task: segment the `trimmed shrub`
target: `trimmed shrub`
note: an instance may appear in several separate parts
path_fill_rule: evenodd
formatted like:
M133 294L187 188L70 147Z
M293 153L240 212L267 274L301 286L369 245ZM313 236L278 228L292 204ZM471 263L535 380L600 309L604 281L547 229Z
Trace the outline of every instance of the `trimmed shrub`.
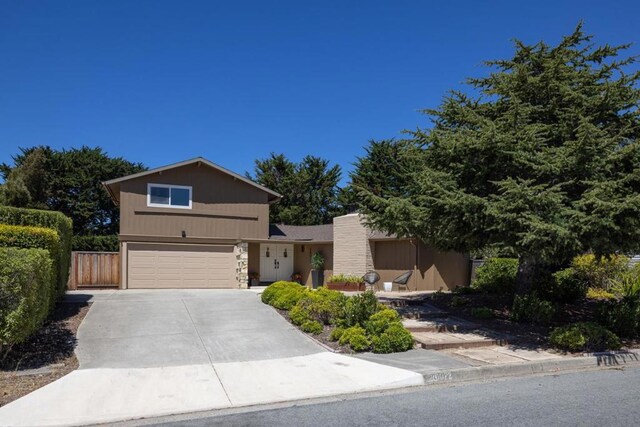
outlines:
M340 327L335 327L331 332L329 339L332 341L339 341L343 334L345 330L344 328Z
M627 271L628 268L629 258L622 255L615 255L597 257L593 254L585 254L574 258L571 265L577 272L585 278L588 286L605 289L608 289L611 285L613 280L615 280Z
M387 308L376 313L371 316L365 325L366 331L371 335L380 335L385 331L393 324L397 323L401 323L400 317L396 310Z
M308 320L303 323L302 322L301 329L305 332L315 334L320 334L323 330L323 325L320 323L316 321L312 320Z
M371 343L369 339L366 335L366 330L359 326L354 326L344 330L339 340L339 345L349 345L353 351L359 352L367 350L370 347Z
M43 249L0 248L0 354L8 351L12 345L22 342L38 329L46 317L49 311L52 289L51 285L53 276L51 259L49 253Z
M379 304L375 295L372 291L367 291L349 298L345 305L345 313L344 320L345 326L364 326L371 316L385 307Z
M479 307L472 309L471 313L473 317L480 319L491 319L495 317L495 314L493 310L487 307Z
M518 260L510 258L490 258L482 266L477 269L476 277L471 287L483 293L492 294L511 294L514 292L516 276L518 269Z
M26 249L35 248L47 250L50 258L52 260L50 280L50 292L46 293L46 300L51 308L54 306L56 300L58 287L58 276L60 253L60 242L58 234L55 230L47 228L26 226L19 226L0 224L0 247L12 247ZM44 294L41 298L45 298Z
M53 229L57 231L60 243L59 259L56 266L58 279L57 296L61 296L65 292L68 280L69 274L71 250L71 242L73 233L72 224L72 220L60 212L31 209L18 208L6 206L0 206L0 224L41 227Z
M330 324L335 323L340 319L344 317L344 313L347 297L340 292L327 289L328 288L321 288L317 290L307 292L303 298L295 306L300 308L300 313L296 312L296 316L302 316L302 310L308 319L315 320L323 324Z
M291 310L298 302L301 299L309 292L306 288L297 283L293 282L280 281L272 284L265 289L261 296L261 301L276 308L284 310Z
M513 321L520 322L542 324L549 324L555 312L554 306L549 302L541 299L534 293L523 296L515 296L510 316Z
M72 251L86 251L109 252L119 252L120 247L118 237L117 235L107 235L103 236L73 236L72 243Z
M627 338L633 338L640 334L640 301L635 298L623 298L620 300L612 300L601 303L598 312L598 318L599 322L619 336Z
M289 316L293 324L299 326L308 320L312 320L310 316L308 311L302 307L298 304L292 308L289 312Z
M414 345L414 341L410 332L399 322L396 322L389 325L387 329L381 334L377 336L373 336L371 341L374 354L375 353L382 353L403 352L412 349Z
M588 283L584 275L573 267L570 267L553 273L553 279L543 288L539 290L545 298L551 301L555 301L563 303L570 303L576 301L585 297L588 287Z
M559 348L571 351L594 351L615 350L621 348L621 343L618 337L613 333L607 329L595 323L588 322L576 323L556 328L552 332L550 336L550 343Z

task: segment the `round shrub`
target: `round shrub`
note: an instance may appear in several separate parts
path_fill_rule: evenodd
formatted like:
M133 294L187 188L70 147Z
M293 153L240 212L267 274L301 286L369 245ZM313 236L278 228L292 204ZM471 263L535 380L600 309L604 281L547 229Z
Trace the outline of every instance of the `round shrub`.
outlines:
M348 298L345 305L344 322L346 326L355 326L357 325L364 326L372 315L384 308L379 304L375 295L372 291L366 291L361 294Z
M344 313L347 297L340 292L323 288L313 291L308 291L303 298L299 300L296 306L305 312L309 319L312 319L324 324L330 324L335 322L344 317Z
M271 305L276 308L284 310L289 310L301 299L307 294L308 290L304 287L297 283L293 282L280 281L272 284L263 291L261 298L264 303Z
M483 293L492 294L510 294L514 292L516 276L518 269L518 260L510 258L490 258L482 266L477 269L476 277L471 287Z
M339 345L349 345L353 351L359 352L367 350L370 347L371 343L366 334L366 330L359 326L354 326L344 330L339 340Z
M308 320L303 323L302 322L301 329L305 332L315 334L320 334L323 330L323 325L320 323L316 321L312 320Z
M595 323L589 322L577 323L553 329L550 338L551 344L559 348L571 351L594 351L615 350L621 348L621 343L618 337L613 333L607 329Z
M400 317L396 310L387 308L376 313L372 315L366 323L366 331L371 335L379 335L386 331L389 326L396 323L401 322Z
M308 320L312 320L309 312L298 304L292 308L289 312L289 316L293 324L299 326Z
M373 353L382 353L403 352L412 349L414 345L414 341L410 332L404 328L402 324L398 322L391 324L383 333L378 336L373 336L372 341Z
M517 322L533 323L538 324L549 324L555 312L554 306L549 302L541 299L534 293L527 295L515 297L510 315L511 319Z
M329 339L332 341L339 341L343 334L345 330L344 328L340 327L335 327L331 332Z

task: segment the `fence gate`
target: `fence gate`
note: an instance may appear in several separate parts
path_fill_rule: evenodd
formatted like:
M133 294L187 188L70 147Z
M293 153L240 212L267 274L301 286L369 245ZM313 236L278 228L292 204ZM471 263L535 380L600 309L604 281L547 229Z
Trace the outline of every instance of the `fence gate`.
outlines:
M73 251L71 259L71 270L68 288L72 290L82 288L117 288L120 284L120 269L121 265L119 252L79 252Z

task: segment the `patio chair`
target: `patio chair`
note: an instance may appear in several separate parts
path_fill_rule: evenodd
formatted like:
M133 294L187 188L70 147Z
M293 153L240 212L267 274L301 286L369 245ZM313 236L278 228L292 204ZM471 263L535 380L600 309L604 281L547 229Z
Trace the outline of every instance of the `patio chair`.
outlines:
M375 292L376 290L376 283L380 280L380 276L376 271L370 270L364 275L362 279L365 283L366 284L365 286Z
M398 286L398 290L400 290L400 287L404 287L406 291L409 291L408 284L408 282L412 275L413 271L414 270L408 270L408 271L397 277L392 281L392 283L396 283Z

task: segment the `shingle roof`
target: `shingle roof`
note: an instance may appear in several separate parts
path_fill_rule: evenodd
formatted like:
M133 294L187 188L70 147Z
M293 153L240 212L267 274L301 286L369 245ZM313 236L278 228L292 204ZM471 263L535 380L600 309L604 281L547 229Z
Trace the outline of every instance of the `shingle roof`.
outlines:
M308 226L298 226L278 224L270 224L269 229L269 240L297 241L320 242L333 242L333 224L316 225Z

